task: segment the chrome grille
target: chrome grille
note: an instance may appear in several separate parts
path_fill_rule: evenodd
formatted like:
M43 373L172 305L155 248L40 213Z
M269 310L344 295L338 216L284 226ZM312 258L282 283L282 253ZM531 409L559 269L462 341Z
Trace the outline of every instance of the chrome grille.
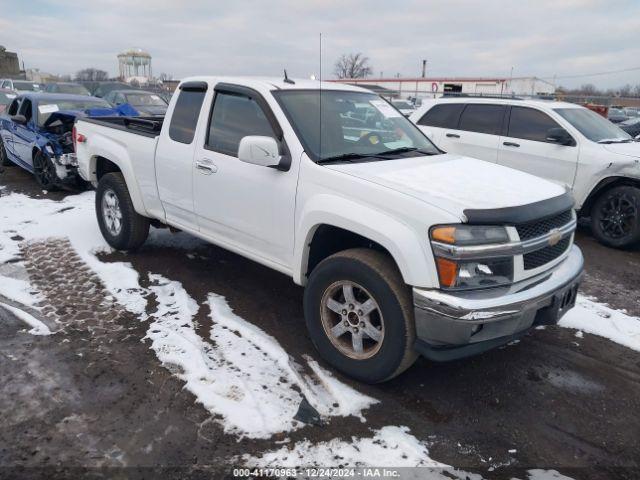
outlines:
M551 230L563 226L570 222L572 217L572 212L570 209L559 214L543 220L534 221L517 225L515 227L521 240L526 240L547 234Z

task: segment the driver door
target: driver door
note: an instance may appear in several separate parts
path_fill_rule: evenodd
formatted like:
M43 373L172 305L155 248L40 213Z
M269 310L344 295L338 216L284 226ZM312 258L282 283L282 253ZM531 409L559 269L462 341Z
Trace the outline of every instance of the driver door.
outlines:
M19 110L22 98L15 98L9 106L6 111L8 119L3 122L5 128L0 129L0 134L7 154L11 159L15 159L15 152L13 148L13 138L17 124L9 118L10 117L17 114Z
M291 265L293 252L295 203L298 162L292 162L291 168L287 171L242 162L238 158L238 148L241 139L246 136L257 135L273 137L280 140L282 136L280 128L265 100L256 92L231 85L216 90L204 142L197 146L193 171L194 205L200 231L218 243L287 268Z
M13 122L15 126L13 138L13 150L20 161L31 168L33 167L32 148L36 138L36 122L37 118L34 118L33 107L32 101L26 97L22 102L18 113L24 116L27 120L25 124L21 124Z
M497 163L541 177L562 185L573 186L578 162L578 147L574 141L574 145L560 145L546 140L548 130L552 128L562 128L559 124L544 112L530 107L512 106L510 111L507 132L505 136L500 137Z

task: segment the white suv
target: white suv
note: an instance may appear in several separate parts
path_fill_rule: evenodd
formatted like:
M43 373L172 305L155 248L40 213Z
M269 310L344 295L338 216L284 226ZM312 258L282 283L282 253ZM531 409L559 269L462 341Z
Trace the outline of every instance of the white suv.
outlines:
M521 170L566 185L573 190L577 208L582 216L590 216L593 233L601 243L614 247L624 247L640 242L640 144L619 128L599 115L583 107L569 103L539 100L468 98L424 100L422 107L409 117L438 147L447 152L473 157Z

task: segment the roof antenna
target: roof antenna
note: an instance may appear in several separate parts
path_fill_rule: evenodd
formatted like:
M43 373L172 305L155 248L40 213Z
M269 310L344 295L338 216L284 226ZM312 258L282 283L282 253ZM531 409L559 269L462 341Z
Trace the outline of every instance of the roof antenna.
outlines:
M293 80L289 79L287 73L286 69L284 69L284 82L288 84L295 84L295 82Z
M319 81L320 79L319 88L319 149L318 157L322 160L322 80L323 82L322 73L322 31L319 34Z

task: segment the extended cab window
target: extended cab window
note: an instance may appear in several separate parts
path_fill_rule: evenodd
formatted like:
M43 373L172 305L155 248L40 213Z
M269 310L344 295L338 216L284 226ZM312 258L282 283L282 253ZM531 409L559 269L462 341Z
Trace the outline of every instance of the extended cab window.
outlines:
M548 130L554 128L559 128L558 124L546 114L538 110L524 107L512 107L510 116L508 134L509 137L517 138L542 142L546 142L547 134Z
M505 107L501 105L479 104L468 104L462 113L458 129L466 131L496 135L500 133L504 115Z
M248 97L229 93L216 93L206 145L215 151L237 157L240 140L244 137L254 135L276 137L266 115L256 101Z
M174 141L186 144L192 143L194 137L198 119L205 94L205 90L181 90L172 115L169 131L169 137Z
M466 104L438 104L429 110L418 122L419 125L453 129L457 129L460 117L461 114Z

